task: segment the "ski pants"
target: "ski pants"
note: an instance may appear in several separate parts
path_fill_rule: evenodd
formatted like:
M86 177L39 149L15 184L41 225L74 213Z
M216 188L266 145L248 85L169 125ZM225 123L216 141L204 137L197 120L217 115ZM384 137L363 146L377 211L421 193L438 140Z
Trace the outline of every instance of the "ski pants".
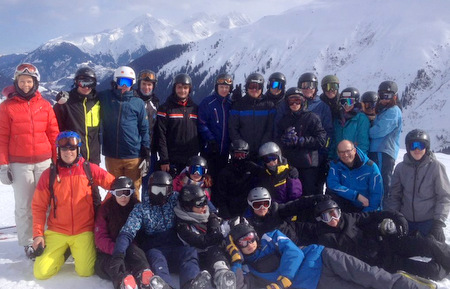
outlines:
M10 167L13 178L12 186L14 191L15 205L15 221L17 229L18 240L19 246L26 246L33 243L32 236L32 217L31 204L35 189L38 182L43 171L50 167L51 160L49 159L42 162L33 164L15 163L11 163Z
M139 164L141 163L142 159L138 158L126 159L118 159L109 157L105 157L105 164L107 171L116 177L122 176L126 176L133 180L135 188L136 195L139 201L141 200L140 195L140 189L142 181L141 176L141 172L139 168Z
M393 171L395 164L395 159L393 158L389 155L385 153L379 152L369 152L368 156L371 160L375 162L379 168L382 176L383 181L383 185L384 193L382 206L385 207L385 201L389 199L390 193L390 187Z
M196 247L184 246L176 246L153 248L146 251L147 260L149 261L150 267L155 275L158 275L173 288L182 288L189 281L195 278L200 272L198 256ZM178 273L179 275L180 286L176 286L169 273Z
M44 231L45 248L43 254L37 257L34 264L34 275L36 279L47 279L57 274L65 262L64 254L69 247L75 262L75 270L79 276L86 277L90 276L94 274L94 268L96 257L96 251L94 243L94 236L93 232L85 232L75 235L69 235L58 233L50 230Z

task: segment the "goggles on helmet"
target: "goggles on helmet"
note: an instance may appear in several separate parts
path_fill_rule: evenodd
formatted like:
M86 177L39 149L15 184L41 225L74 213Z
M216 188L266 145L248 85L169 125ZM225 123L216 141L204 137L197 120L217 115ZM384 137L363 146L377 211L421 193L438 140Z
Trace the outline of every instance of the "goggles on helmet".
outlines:
M324 90L327 92L332 91L338 91L339 89L339 84L337 83L328 83L324 86Z
M308 82L302 82L301 85L301 87L299 88L304 89L313 89L317 88L317 84L316 82L306 81Z
M134 193L134 189L126 188L122 188L124 189L120 189L110 190L110 192L111 194L117 197L129 197Z
M192 175L196 174L202 176L206 173L206 168L200 165L191 165L193 166L189 166L188 171L189 169L189 174Z
M247 152L239 151L235 151L232 156L234 159L243 160L241 159L246 159L248 155L248 153Z
M198 208L202 208L207 205L208 200L206 196L206 195L200 198L195 200L194 206Z
M374 109L376 106L376 102L363 102L363 105L365 109Z
M272 81L270 85L270 88L275 89L277 89L282 90L283 88L283 83L280 81L274 80L276 81Z
M26 63L19 65L16 69L16 73L20 74L23 73L27 72L32 74L37 72L37 68L33 65L31 64Z
M249 232L249 233L242 237L238 239L236 245L240 247L241 248L245 248L251 243L255 242L257 238L256 234L253 232Z
M231 85L233 84L233 80L230 78L219 78L218 80L217 78L216 84L223 85Z
M75 148L81 145L80 139L76 137L65 137L67 138L62 138L57 141L57 147L63 148L64 147L75 147Z
M344 98L340 99L340 104L343 106L347 106L349 107L355 104L356 102L357 101L353 98Z
M264 163L269 163L278 159L278 156L277 155L269 154L271 155L266 155L262 157Z
M156 195L162 194L163 196L167 196L169 193L169 187L167 186L162 186L152 185L150 189L150 191L153 195L158 196Z
M120 77L122 78L117 78L117 84L119 87L124 86L131 87L133 83L133 80L129 78L128 78Z
M96 84L96 81L90 78L80 78L76 80L76 84L78 87L82 87L82 88L86 87L91 88L95 88Z
M144 72L140 74L139 77L141 80L150 81L155 81L156 79L156 77L154 73L146 72Z
M383 92L379 93L379 95L380 99L385 100L389 100L393 98L395 94L394 92Z
M412 151L417 149L422 150L424 150L426 147L425 143L421 141L413 141L415 142L411 142L409 148Z
M252 82L248 84L248 90L260 90L262 89L262 85L260 83L256 83Z
M321 213L319 218L320 218L321 221L327 223L331 222L333 220L339 220L341 216L341 209L339 208L332 208Z
M251 206L254 210L258 210L262 208L269 208L271 204L271 199L267 199L269 200L256 200L251 202Z

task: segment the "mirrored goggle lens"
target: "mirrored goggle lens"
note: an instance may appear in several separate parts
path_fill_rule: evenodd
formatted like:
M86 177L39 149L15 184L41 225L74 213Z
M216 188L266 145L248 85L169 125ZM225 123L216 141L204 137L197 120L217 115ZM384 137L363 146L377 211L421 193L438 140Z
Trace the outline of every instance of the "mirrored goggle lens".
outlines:
M425 143L419 141L415 141L410 144L410 150L416 150L414 149L424 150L426 148Z
M96 82L94 80L90 79L79 79L78 81L77 79L77 84L79 87L83 87L94 88L96 86Z
M117 197L130 197L134 192L134 190L132 189L115 189L117 190L113 190L109 191L112 192L110 193Z
M327 83L324 89L328 92L329 91L338 91L339 87L339 84L337 83Z
M60 150L63 151L68 151L68 150L72 151L77 150L78 146L68 146L66 147L60 147Z
M252 208L256 210L258 210L262 208L269 208L271 204L271 200L264 200L260 201L253 201L251 204Z
M238 159L244 159L246 158L248 154L245 152L241 152L237 151L233 153L233 158Z
M147 72L145 72L140 74L140 79L143 80L152 81L156 80L156 78L155 74Z
M291 105L297 104L298 105L303 103L303 99L300 97L289 97L288 100L288 104Z
M376 102L363 102L364 108L367 109L374 109L376 106Z
M278 156L274 155L265 155L267 156L263 156L263 160L266 164L267 163L274 161L278 159Z
M343 106L350 106L354 105L356 101L355 100L354 98L343 98L341 99L340 100L340 104Z
M194 206L196 207L201 208L207 205L207 201L208 201L206 196L205 196L201 198L197 200L196 199Z
M317 87L317 83L315 82L302 82L301 85L301 87L299 88L304 89L315 89Z
M271 88L273 89L277 89L282 90L283 88L283 83L279 81L272 81L271 84Z
M76 147L78 146L80 141L78 138L74 137L69 137L67 138L63 138L58 140L57 142L57 146L60 147Z
M152 194L156 195L163 194L161 195L166 196L168 192L168 187L164 186L157 186L153 185L150 190Z
M261 84L257 83L249 83L248 88L250 90L258 90L262 89L262 88Z
M216 83L218 84L222 84L231 85L233 84L233 80L230 78L220 78L219 80L218 78Z
M194 175L192 174L197 174L201 176L203 176L205 174L206 170L205 168L199 165L194 165L196 166L190 166L189 169L189 174Z
M381 99L391 99L393 98L395 94L392 92L381 92L383 93L379 93L380 100Z
M17 72L21 72L22 73L28 71L30 73L35 73L36 71L36 67L33 65L25 63L26 64L23 64L19 65L16 69Z
M255 242L256 240L256 236L254 232L251 232L238 239L237 245L241 248L245 248L251 243Z
M133 83L133 80L129 78L118 78L117 83L118 86L124 86L131 87Z
M335 208L328 210L322 213L321 214L321 220L326 223L327 223L333 220L338 220L341 216L341 210L338 208Z

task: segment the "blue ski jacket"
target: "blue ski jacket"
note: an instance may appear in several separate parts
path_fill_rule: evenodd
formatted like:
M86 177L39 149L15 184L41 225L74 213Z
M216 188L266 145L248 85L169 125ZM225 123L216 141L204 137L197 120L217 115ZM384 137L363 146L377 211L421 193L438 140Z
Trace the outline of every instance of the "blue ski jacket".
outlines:
M373 122L373 124L369 131L370 141L370 152L383 152L396 159L398 155L400 144L399 145L400 136L402 128L402 113L400 109L396 104L394 106L384 110L378 114Z

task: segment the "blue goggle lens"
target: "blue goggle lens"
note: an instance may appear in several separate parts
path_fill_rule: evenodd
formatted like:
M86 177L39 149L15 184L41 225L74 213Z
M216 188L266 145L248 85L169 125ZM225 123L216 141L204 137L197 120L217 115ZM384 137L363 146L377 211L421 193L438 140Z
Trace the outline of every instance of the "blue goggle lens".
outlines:
M192 174L197 174L201 176L203 176L204 175L206 170L205 169L205 168L199 165L195 165L197 166L190 166L189 169L189 174L194 175Z
M415 141L410 144L410 150L416 150L414 149L424 150L426 148L425 143L424 143L420 141Z
M273 89L277 89L282 90L282 86L283 86L282 82L278 81L273 81L271 84L271 88Z
M340 104L343 106L350 106L354 105L356 101L355 100L354 98L343 98L340 100Z
M118 86L124 86L124 85L128 87L131 87L133 83L133 80L129 78L118 78L117 83Z

